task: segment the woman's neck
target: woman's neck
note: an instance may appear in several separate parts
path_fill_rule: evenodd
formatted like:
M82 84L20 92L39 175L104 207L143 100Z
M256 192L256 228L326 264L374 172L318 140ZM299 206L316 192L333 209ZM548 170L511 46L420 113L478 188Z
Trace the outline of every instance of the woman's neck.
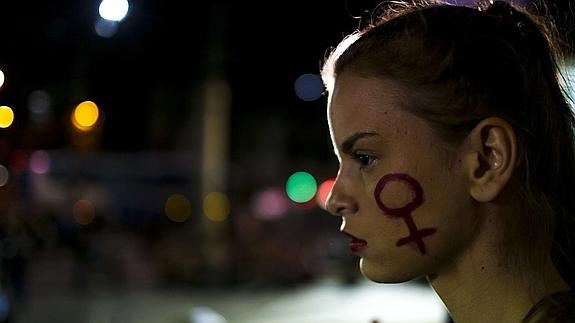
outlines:
M493 238L496 234L497 226L496 221L491 221L493 228L483 228L478 238L462 256L432 277L428 277L429 282L442 300L456 323L502 322L511 323L520 323L532 307L542 298L558 291L570 289L551 263L549 258L543 266L541 272L543 276L531 272L533 268L518 268L511 270L502 265L499 249ZM526 283L522 277L539 277L546 280L539 288L533 288L534 284Z

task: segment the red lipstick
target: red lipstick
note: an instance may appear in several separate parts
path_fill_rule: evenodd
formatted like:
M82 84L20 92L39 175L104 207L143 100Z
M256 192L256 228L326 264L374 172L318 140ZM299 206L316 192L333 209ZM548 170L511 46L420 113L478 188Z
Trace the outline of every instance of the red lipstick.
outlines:
M347 232L343 231L343 233L349 237L350 237L349 246L352 252L360 252L364 250L367 246L367 241L358 238Z

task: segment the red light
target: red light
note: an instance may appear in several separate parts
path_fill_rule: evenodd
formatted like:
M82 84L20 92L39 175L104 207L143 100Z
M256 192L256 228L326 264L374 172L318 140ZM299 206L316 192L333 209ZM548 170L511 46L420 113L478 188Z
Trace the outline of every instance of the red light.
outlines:
M316 198L316 200L318 204L321 208L326 209L326 205L327 199L328 198L335 183L335 178L331 178L326 180L320 184Z

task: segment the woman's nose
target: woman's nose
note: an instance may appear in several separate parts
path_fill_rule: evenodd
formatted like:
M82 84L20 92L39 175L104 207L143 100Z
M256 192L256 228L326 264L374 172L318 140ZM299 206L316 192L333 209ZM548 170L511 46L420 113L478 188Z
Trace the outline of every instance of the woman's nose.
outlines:
M349 187L339 178L337 178L327 199L326 203L326 207L327 211L334 215L339 216L350 214L357 212L358 206L355 200L352 196L349 191Z

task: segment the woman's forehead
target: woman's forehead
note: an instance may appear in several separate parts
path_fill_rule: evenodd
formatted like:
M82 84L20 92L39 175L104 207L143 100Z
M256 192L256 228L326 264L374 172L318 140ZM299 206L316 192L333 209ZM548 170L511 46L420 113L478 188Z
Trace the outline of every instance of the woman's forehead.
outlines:
M390 82L377 78L367 78L348 73L340 76L336 81L333 93L330 98L328 108L328 117L331 122L347 124L353 124L354 121L362 123L384 122L394 114L400 110L399 97L397 94L397 89Z
M427 121L411 113L405 109L399 87L392 82L381 78L368 78L350 74L340 76L336 81L333 94L328 107L328 119L331 137L335 147L341 147L344 141L355 134L364 132L377 133L380 140L404 140L407 134L418 137L432 135L431 128Z

